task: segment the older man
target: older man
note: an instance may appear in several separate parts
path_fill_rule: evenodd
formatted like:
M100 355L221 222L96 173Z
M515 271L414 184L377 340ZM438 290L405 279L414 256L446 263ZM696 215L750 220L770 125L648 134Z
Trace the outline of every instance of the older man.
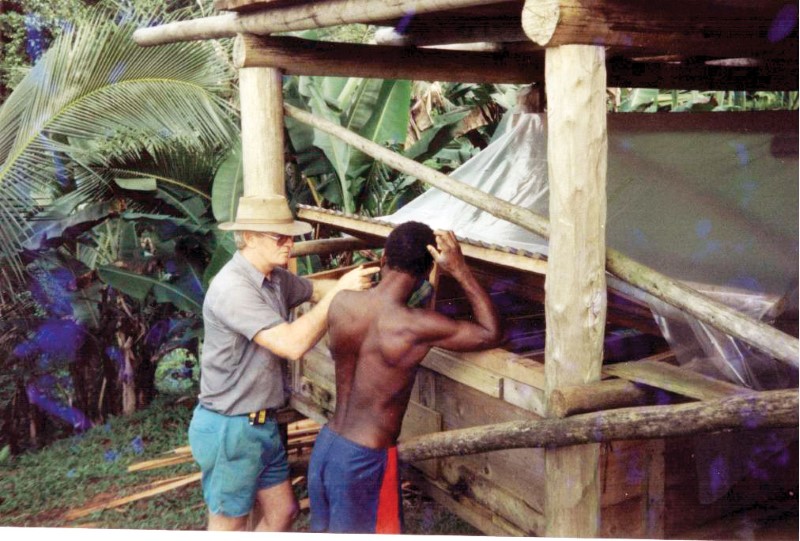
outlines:
M325 334L328 307L334 295L343 290L362 290L370 287L373 269L356 268L337 280L311 281L286 271L295 237L310 232L310 224L294 221L284 197L242 197L235 221L221 224L220 229L234 231L237 252L212 280L203 305L205 333L201 363L200 398L189 427L189 438L193 456L201 467L203 493L209 512L208 530L244 530L249 512L257 501L263 515L255 529L265 531L282 531L289 528L298 508L288 477L288 464L274 415L275 410L287 402L282 366L283 359L297 360ZM290 309L308 300L317 302L311 310L293 321L290 316Z

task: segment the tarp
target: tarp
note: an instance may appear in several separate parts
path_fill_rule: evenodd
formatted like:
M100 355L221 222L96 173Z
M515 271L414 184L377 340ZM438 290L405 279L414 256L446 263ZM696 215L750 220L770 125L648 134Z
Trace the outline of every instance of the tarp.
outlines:
M705 294L759 319L770 321L783 310L797 311L798 279L798 112L610 114L608 118L607 245L666 275L684 281ZM548 217L547 140L546 115L512 112L492 144L449 175L461 182ZM681 366L757 390L798 387L798 370L774 359L651 296L650 306L662 332ZM451 229L462 238L547 254L547 242L538 235L494 217L433 187L392 215L381 218L394 224L416 219L436 228ZM788 446L797 439L796 429L762 442L762 434L733 435L727 439L697 437L695 447L700 502L709 503L724 495L732 485L747 474L756 475L760 462L786 459Z
M690 283L700 291L757 318L768 320L784 309L796 310L798 274L798 115L794 112L610 114L608 118L609 144L607 187L607 245L670 277ZM456 180L548 217L547 141L546 114L512 112L490 145L449 175ZM652 307L665 336L683 364L693 363L712 375L757 389L780 387L787 376L786 369L743 344L701 323L657 300ZM547 242L538 235L493 216L434 187L383 220L397 223L415 219L436 228L451 229L460 237L547 254Z

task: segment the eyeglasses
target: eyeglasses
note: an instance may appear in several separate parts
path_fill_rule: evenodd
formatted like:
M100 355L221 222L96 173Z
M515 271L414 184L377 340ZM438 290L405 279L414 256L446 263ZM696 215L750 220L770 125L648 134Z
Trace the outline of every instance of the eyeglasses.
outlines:
M261 234L274 240L279 247L284 245L288 242L293 238L292 236L272 233L263 233Z

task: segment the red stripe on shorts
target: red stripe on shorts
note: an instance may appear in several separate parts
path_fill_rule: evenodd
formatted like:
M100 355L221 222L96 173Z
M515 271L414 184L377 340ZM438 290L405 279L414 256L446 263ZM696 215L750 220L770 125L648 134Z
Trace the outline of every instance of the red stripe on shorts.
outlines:
M377 513L376 528L376 533L383 534L397 534L401 533L400 529L399 486L397 452L397 447L392 447L387 450L387 461L380 490Z

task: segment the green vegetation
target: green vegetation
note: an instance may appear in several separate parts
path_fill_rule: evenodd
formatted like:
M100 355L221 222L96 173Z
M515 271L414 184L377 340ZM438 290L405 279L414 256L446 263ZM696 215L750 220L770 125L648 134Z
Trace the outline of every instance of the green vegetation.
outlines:
M102 510L71 521L64 518L66 512L106 502L141 492L157 481L190 474L198 470L194 462L142 471L127 472L129 465L162 457L176 449L187 445L187 429L195 401L193 393L180 397L166 395L159 397L147 408L129 416L111 417L106 424L90 430L83 435L60 440L40 451L27 453L0 461L0 527L81 527L123 529L204 530L206 523L206 513L199 482L110 509ZM412 490L403 501L408 533L480 535L478 531ZM308 511L303 511L293 527L295 531L308 531ZM298 499L306 497L304 481L295 485Z

